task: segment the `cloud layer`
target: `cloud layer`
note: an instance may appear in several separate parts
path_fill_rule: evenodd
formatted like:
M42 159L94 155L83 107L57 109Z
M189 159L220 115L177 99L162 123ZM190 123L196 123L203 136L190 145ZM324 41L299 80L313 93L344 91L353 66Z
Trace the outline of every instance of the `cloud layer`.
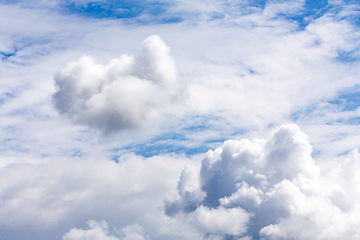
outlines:
M305 134L301 132L296 125L284 125L268 139L240 140L231 140L225 141L222 147L215 150L208 151L199 168L190 165L184 169L178 183L177 194L173 193L165 202L165 210L167 214L175 219L184 214L201 226L204 232L204 236L235 236L250 239L337 239L344 238L355 239L360 236L360 232L356 227L360 220L357 212L360 206L356 200L359 196L360 191L353 189L349 190L349 186L356 185L356 180L359 176L357 168L352 165L359 162L357 150L351 154L342 166L331 165L333 170L331 177L325 173L320 174L320 168L311 157L312 148ZM346 183L341 179L349 179Z
M145 39L142 45L142 50L139 56L135 57L127 55L123 55L119 58L112 59L107 65L97 64L90 56L84 56L77 62L70 63L56 75L55 80L58 90L54 95L54 100L55 106L61 114L64 114L76 123L85 124L98 129L107 133L127 129L135 129L139 127L151 126L155 120L160 120L164 115L164 110L173 103L177 93L175 63L169 54L170 50L159 36L154 35Z

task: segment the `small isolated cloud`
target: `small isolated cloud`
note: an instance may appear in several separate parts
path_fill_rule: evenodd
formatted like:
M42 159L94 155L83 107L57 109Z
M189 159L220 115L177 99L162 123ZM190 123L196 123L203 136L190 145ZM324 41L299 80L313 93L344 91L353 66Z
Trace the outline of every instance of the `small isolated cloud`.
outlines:
M239 140L231 140L225 141L222 147L215 150L209 150L202 162L200 167L189 166L184 169L179 180L177 190L177 197L174 193L165 200L165 213L176 219L186 219L188 215L188 224L195 226L203 231L203 236L212 238L227 239L226 236L234 236L250 239L354 239L359 237L360 233L356 226L360 223L360 219L358 215L359 205L355 200L359 197L359 191L349 187L356 185L359 175L354 172L358 168L354 164L360 162L357 151L352 152L349 159L345 160L341 166L338 161L332 163L331 169L337 169L325 174L320 174L321 167L311 158L312 148L305 134L296 125L290 124L280 127L269 139Z
M89 56L84 56L77 62L68 63L55 77L55 82L58 90L53 97L56 109L62 114L65 115L75 123L84 124L95 128L107 133L127 129L135 129L141 127L151 126L155 120L160 120L164 115L167 108L175 101L177 89L176 84L176 69L174 61L169 55L170 49L159 36L153 35L144 40L142 46L142 50L139 56L135 57L127 55L123 55L119 58L112 59L107 65L98 64Z

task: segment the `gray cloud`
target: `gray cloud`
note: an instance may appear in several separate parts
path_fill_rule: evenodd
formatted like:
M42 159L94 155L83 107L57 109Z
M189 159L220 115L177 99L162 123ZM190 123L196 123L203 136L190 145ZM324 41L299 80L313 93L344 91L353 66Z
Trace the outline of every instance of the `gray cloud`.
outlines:
M84 56L77 62L70 63L55 76L55 82L58 89L54 96L54 101L56 109L62 114L70 118L73 122L88 125L107 133L120 130L149 126L163 117L163 110L170 106L176 95L176 70L174 61L169 54L170 50L159 36L154 35L145 39L142 45L142 51L138 57L123 55L119 58L113 59L106 65L98 64L89 56Z

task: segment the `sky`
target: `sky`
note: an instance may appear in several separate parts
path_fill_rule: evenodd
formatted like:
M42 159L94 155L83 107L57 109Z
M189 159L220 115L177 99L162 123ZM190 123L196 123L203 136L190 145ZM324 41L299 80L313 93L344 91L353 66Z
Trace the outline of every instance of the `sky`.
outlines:
M141 0L0 0L0 239L45 240L51 239L74 240L179 240L191 239L212 240L300 239L360 239L360 207L360 153L360 3L354 0Z

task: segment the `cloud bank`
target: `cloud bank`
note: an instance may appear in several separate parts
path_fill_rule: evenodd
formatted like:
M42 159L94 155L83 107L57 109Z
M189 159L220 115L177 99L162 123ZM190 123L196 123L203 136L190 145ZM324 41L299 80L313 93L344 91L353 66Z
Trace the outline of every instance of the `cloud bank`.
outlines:
M360 207L356 200L359 196L360 191L348 186L355 186L359 176L358 167L359 160L357 151L353 152L340 167L333 163L331 176L326 172L321 174L321 169L314 161L311 156L312 148L305 134L296 125L290 124L282 127L268 139L240 140L228 140L224 142L223 146L214 150L209 150L201 163L201 167L189 166L183 170L178 183L177 192L169 195L165 202L165 213L175 219L185 215L203 230L203 234L211 239L216 236L226 240L225 236L243 237L247 239L354 239L360 237L360 232L356 226L360 223L360 218L357 213ZM343 179L347 179L346 184Z
M164 115L166 110L175 100L177 92L176 79L176 69L174 61L169 54L170 50L158 35L153 35L144 40L142 46L142 50L139 56L135 57L128 55L123 55L119 58L112 59L107 65L98 64L89 56L84 56L77 62L70 63L56 75L55 80L58 89L54 96L54 103L57 110L62 114L70 118L73 122L88 125L107 133L127 129L135 129L140 127L151 126L155 120L160 120Z

